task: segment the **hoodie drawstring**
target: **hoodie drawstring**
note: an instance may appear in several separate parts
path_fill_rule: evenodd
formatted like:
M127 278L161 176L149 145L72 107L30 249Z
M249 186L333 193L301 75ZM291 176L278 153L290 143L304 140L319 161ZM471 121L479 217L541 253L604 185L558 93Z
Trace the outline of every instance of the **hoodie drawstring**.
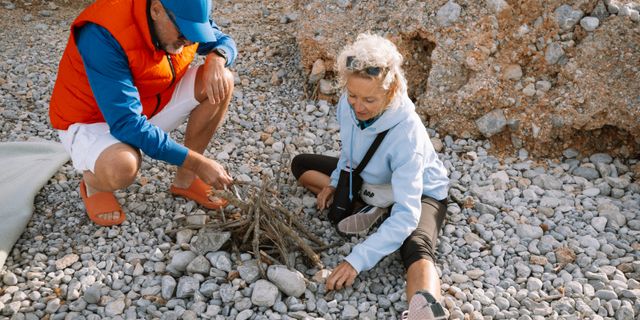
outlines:
M350 139L349 161L350 170L349 171L349 197L350 201L353 201L353 196L352 191L353 181L352 177L353 169L353 164L352 160L353 158L352 154L353 152L353 139L354 133L353 135L353 130L351 130Z

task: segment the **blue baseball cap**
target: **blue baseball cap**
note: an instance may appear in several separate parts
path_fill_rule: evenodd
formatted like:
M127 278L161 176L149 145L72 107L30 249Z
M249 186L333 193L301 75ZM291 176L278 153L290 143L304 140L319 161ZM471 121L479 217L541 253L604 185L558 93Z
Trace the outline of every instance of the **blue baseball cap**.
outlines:
M203 43L216 41L216 37L209 21L209 16L212 10L212 4L211 0L160 0L166 10L168 10L177 25L179 30L186 39L195 42Z

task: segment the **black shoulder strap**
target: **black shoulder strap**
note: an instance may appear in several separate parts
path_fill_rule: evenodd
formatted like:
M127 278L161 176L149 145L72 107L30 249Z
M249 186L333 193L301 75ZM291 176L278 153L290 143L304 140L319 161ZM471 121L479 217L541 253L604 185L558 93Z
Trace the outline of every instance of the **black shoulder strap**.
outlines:
M354 173L359 174L362 172L374 154L389 130L385 130L384 132L379 133L375 139L362 160L354 171Z

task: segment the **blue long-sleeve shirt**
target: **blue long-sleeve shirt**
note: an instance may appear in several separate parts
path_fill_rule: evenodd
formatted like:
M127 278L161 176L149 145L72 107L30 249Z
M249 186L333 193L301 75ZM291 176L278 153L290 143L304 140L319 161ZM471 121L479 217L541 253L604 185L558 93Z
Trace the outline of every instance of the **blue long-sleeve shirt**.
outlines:
M142 113L142 106L138 90L134 84L127 57L123 49L114 37L104 28L96 24L89 23L76 30L76 39L77 47L82 58L88 79L98 106L103 115L112 135L117 139L139 149L150 157L179 166L183 164L188 152L187 148L173 140L168 134L158 127L150 123ZM198 45L197 53L203 55L210 53L214 49L222 49L226 54L226 66L232 65L238 55L236 45L232 38L220 31L213 21L211 21L217 41L209 43L202 43Z

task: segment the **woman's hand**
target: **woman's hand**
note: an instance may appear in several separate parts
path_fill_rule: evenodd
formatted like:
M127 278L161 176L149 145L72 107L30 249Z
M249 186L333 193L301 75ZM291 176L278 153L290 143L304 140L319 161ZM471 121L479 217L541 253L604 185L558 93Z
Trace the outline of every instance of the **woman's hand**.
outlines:
M318 208L319 210L323 210L328 207L332 203L334 194L336 189L334 187L330 186L325 186L317 196L317 202Z
M340 290L347 286L352 286L354 282L357 275L357 271L346 261L343 261L336 267L326 281L326 287L328 291L335 290Z

